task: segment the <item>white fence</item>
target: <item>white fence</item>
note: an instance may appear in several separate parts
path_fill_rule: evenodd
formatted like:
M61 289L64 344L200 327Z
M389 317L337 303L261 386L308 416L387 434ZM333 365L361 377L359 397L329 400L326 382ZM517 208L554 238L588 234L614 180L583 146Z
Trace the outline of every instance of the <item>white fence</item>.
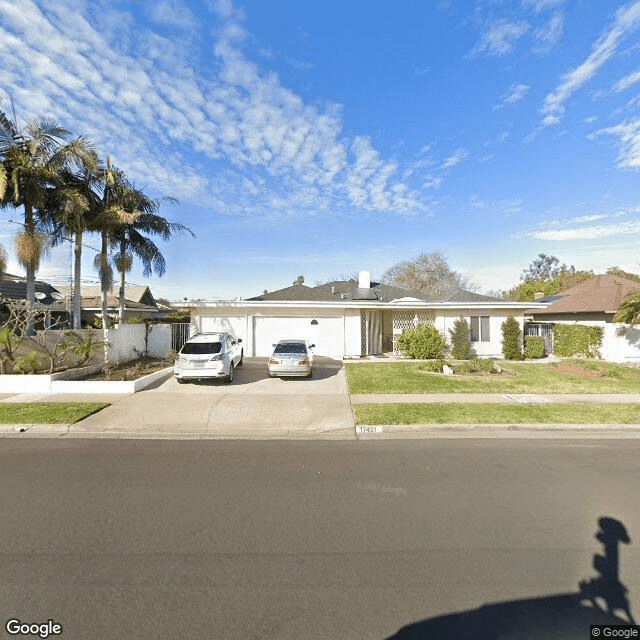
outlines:
M109 352L109 358L112 363L121 362L137 358L137 352L145 352L145 334L147 329L145 324L127 324L108 330ZM149 356L154 357L165 357L171 348L172 329L170 324L156 324L149 326L149 332L147 337L146 349Z

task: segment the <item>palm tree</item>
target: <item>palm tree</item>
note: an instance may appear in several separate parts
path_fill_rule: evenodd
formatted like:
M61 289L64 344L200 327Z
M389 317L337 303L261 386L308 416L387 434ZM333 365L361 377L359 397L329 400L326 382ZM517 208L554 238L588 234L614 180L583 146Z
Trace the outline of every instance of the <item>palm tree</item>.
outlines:
M72 307L73 329L81 329L81 262L84 231L97 229L99 222L100 202L93 188L100 175L101 167L97 153L92 150L84 159L77 174L67 169L61 172L58 183L52 190L53 240L54 245L72 235L74 242L74 269Z
M48 235L42 230L50 220L50 191L59 179L61 171L83 161L88 152L87 141L82 136L71 140L71 133L53 120L45 117L29 118L22 130L8 119L4 113L0 112L0 153L3 159L3 173L6 184L0 206L24 207L24 226L15 239L15 247L19 262L25 267L27 283L26 298L28 303L35 303L35 274L39 267L40 261L48 246Z
M170 222L156 213L162 201L148 199L140 190L134 190L132 195L137 203L136 209L139 213L133 222L120 226L115 230L114 237L118 251L114 259L114 264L120 276L119 299L119 323L124 323L125 278L132 266L134 256L141 260L143 268L143 277L149 277L155 272L160 277L166 272L166 260L158 247L146 234L155 235L168 242L174 235L186 233L194 235L192 231L182 224L175 222ZM165 197L163 201L172 201Z

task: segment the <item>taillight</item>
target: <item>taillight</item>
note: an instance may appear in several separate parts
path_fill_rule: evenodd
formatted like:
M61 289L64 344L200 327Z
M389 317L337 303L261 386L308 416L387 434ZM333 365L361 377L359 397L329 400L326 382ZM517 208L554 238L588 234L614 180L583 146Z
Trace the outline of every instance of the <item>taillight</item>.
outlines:
M275 358L270 358L268 364L273 365L279 365L280 363L280 361Z
M308 365L309 363L309 359L307 358L303 358L305 359L299 360L298 364L303 365Z

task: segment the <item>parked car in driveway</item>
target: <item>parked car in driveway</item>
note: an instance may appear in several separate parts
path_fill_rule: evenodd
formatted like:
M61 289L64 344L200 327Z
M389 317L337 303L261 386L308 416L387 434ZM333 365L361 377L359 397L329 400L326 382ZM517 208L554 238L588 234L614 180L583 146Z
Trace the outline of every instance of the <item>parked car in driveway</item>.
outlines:
M286 339L274 344L274 349L272 354L268 361L268 369L270 376L274 377L281 376L302 376L311 377L313 370L313 354L312 349L316 345L310 344L305 340L297 339Z
M202 333L194 335L183 345L178 354L174 366L174 373L179 383L194 379L202 379L223 378L229 383L233 381L235 367L243 365L243 352L242 341L230 332L220 332L218 333Z

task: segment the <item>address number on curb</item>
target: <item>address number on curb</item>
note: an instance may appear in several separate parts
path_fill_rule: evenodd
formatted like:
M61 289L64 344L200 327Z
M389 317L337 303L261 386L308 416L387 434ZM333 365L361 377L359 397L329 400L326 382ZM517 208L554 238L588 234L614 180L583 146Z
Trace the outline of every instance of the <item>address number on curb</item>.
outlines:
M381 433L383 430L381 426L358 426L357 429L358 433Z

